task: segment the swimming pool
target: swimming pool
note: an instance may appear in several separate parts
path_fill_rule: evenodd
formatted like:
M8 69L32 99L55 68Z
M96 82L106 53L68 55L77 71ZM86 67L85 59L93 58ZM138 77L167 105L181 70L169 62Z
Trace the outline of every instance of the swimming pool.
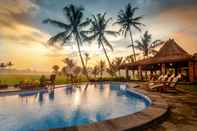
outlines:
M39 129L57 128L78 125L88 124L100 121L119 117L138 112L144 109L150 105L150 101L143 96L137 93L125 90L126 85L117 83L109 83L107 84L100 83L88 85L86 84L78 86L67 86L62 88L58 88L53 91L37 91L32 92L20 93L16 95L4 96L0 96L0 131L35 131Z

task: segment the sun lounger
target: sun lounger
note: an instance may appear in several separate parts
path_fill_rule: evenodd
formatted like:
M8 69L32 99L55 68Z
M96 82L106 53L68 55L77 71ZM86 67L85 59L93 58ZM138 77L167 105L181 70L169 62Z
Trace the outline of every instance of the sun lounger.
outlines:
M168 74L164 75L162 75L159 77L157 81L154 81L148 84L150 85L147 86L152 87L153 86L154 87L156 85L160 85L166 82L170 82L173 76L174 78L174 75L171 75L168 79Z
M178 75L175 77L173 77L173 75L168 78L168 80L159 84L153 85L154 86L149 86L149 89L154 90L155 89L159 89L163 91L165 90L165 91L170 88L172 89L173 87L175 90L175 87L178 81L181 77L180 73L179 75Z

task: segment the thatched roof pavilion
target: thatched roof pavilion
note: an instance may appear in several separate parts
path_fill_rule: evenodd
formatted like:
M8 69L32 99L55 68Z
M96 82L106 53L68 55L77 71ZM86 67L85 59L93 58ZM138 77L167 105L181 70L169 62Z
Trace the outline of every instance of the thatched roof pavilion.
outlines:
M169 68L175 68L175 70L177 70L184 67L184 68L187 67L188 68L189 76L193 77L188 79L191 81L196 80L197 78L197 74L193 75L191 75L191 73L194 74L195 71L195 69L194 69L196 61L193 56L188 53L176 43L174 39L169 39L160 49L158 53L153 57L143 60L136 61L135 63L126 64L121 66L121 69L134 70L138 70L141 78L141 71L139 70L161 70L162 73L166 73L166 69ZM194 70L194 71L190 71L193 70ZM196 69L197 71L197 68Z

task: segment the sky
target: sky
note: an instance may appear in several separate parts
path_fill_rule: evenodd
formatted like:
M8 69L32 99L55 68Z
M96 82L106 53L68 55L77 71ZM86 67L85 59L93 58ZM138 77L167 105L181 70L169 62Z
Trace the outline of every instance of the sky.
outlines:
M25 69L27 68L45 71L49 71L53 65L63 66L62 60L66 57L71 57L77 61L80 64L76 47L74 42L69 43L62 49L58 48L48 47L46 43L49 38L61 31L61 29L42 23L43 20L50 18L64 22L67 22L62 12L63 7L69 4L73 4L85 7L84 16L89 17L94 14L107 12L107 17L112 17L113 19L112 24L116 20L119 10L124 8L126 4L130 3L134 6L140 7L136 14L137 15L143 15L143 19L141 22L145 24L141 33L134 30L134 40L139 39L143 32L147 30L152 34L153 40L160 39L164 41L168 40L170 38L174 38L178 44L191 54L197 53L197 25L196 27L197 19L197 0L122 0L0 0L0 7L0 62L12 61L14 64L14 68L21 69ZM129 38L125 38L121 36L113 37L108 36L108 38L114 49L113 53L110 49L106 49L110 58L129 55L133 52L131 49L126 47L129 45ZM91 58L89 65L93 65L101 59L105 59L102 49L99 49L95 41L92 43L83 43L82 50L83 53L89 53ZM114 26L110 26L109 29L118 31L120 27L116 25Z

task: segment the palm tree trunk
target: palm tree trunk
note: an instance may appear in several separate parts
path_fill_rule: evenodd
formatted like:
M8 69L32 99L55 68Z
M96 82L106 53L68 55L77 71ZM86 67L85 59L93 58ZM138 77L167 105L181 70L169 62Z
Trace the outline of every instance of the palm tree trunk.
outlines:
M101 80L103 75L103 74L102 70L100 73Z
M129 27L129 31L132 44L132 46L131 44L134 56L134 60L136 61L136 55L135 51L134 46L133 36L130 28Z
M76 36L78 50L81 61L83 68L85 72L85 74L88 80L89 80L89 78L85 64L82 56L80 46L80 42L79 41L80 37L77 38ZM79 38L79 39L78 40L78 38Z
M106 57L110 68L112 67L111 64L110 60L108 56L105 48L102 42L100 42L104 51Z

